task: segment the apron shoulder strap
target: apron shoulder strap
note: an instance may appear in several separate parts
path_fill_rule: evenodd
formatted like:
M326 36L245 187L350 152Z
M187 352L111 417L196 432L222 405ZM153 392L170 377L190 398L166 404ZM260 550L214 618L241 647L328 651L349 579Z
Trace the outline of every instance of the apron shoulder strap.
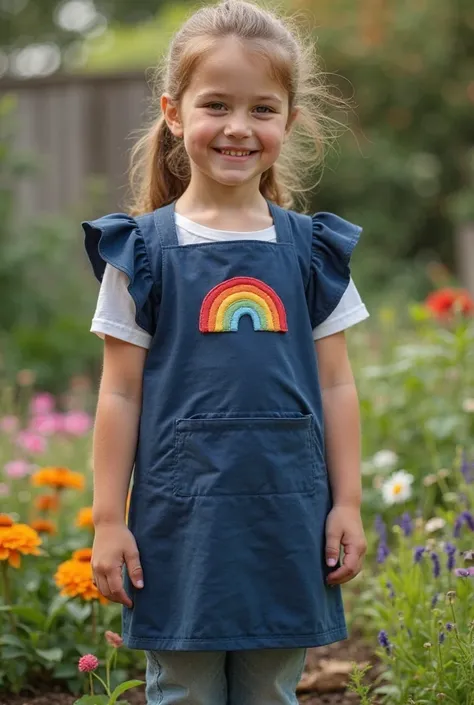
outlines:
M304 286L306 291L310 277L311 259L311 251L313 232L313 224L311 216L284 209L269 201L268 203L274 222L277 234L277 241L283 243L288 243L293 244L296 250Z

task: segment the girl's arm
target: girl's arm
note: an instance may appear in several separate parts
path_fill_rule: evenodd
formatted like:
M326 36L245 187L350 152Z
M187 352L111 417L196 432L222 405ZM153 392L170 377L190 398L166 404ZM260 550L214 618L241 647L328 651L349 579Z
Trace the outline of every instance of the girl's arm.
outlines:
M342 566L330 574L328 582L332 584L345 582L353 578L360 570L363 556L366 550L366 543L360 513L362 497L360 462L360 422L358 396L348 355L344 331L316 341L316 347L323 405L325 433L326 456L334 506L326 521L326 555L328 566L334 566L339 558L341 544L344 548L344 561Z
M123 588L121 572L124 561L132 580L138 588L143 578L136 543L125 522L126 500L135 456L139 421L141 409L143 368L147 353L146 349L106 335L105 340L103 370L96 414L93 442L94 487L93 514L95 533L92 561L93 572L100 592L109 599L131 606L131 602Z

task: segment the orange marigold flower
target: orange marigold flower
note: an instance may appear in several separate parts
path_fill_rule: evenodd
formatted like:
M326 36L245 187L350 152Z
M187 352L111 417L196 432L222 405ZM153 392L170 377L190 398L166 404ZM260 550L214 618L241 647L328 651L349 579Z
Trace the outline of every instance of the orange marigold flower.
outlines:
M457 311L466 316L474 314L474 302L469 293L465 290L446 287L433 292L429 294L425 301L425 305L432 315L439 319L445 319L449 318Z
M38 486L50 486L59 489L71 488L76 489L83 489L85 482L83 475L63 467L47 467L37 471L31 476L33 485Z
M61 590L61 595L69 597L79 597L86 601L97 600L102 604L108 604L108 600L102 596L93 582L92 567L90 561L91 553L91 549L83 549L75 551L72 558L60 564L54 577L56 584Z
M57 531L55 524L51 521L47 519L38 519L31 522L30 521L30 525L33 529L39 533L55 534Z
M76 525L82 528L94 528L93 522L92 515L92 507L84 507L79 510L76 520Z
M2 514L2 524L0 524L0 560L7 560L12 567L19 568L21 563L21 554L40 555L39 545L41 545L42 541L37 532L31 527L25 524L16 524L8 517ZM7 519L11 521L11 524L7 523Z
M43 494L35 498L35 506L41 511L56 511L59 507L59 497L55 494Z
M73 552L72 559L77 561L84 562L90 562L92 557L92 549L88 547L88 548L79 549Z
M14 523L10 516L9 516L5 514L0 514L0 527L11 527Z

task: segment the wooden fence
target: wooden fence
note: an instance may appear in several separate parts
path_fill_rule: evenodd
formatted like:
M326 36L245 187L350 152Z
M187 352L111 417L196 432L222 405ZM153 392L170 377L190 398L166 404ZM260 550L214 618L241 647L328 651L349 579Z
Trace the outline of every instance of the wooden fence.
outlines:
M61 213L85 203L88 181L94 174L104 179L106 190L103 208L111 211L124 209L122 201L126 196L128 153L133 142L129 139L131 132L143 126L150 90L142 73L97 76L55 76L50 78L21 81L0 80L0 95L10 93L16 96L18 102L15 120L17 148L39 158L42 169L40 178L26 179L18 186L17 196L20 216L29 218L38 213ZM461 229L456 239L456 251L459 276L474 296L474 224ZM90 216L82 210L81 215Z
M17 105L15 115L15 139L17 148L39 160L41 176L23 180L18 186L19 213L29 218L36 213L62 213L83 203L87 195L87 183L92 175L104 178L107 193L103 208L116 210L126 193L128 153L131 146L130 133L143 125L149 90L144 74L130 74L95 76L60 76L48 79L20 81L0 80L0 96L9 93L16 97Z

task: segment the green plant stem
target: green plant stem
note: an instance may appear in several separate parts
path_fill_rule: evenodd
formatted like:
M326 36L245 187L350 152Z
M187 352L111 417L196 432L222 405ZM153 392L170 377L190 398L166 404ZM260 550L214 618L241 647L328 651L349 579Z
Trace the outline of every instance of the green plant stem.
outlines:
M106 678L107 686L110 692L110 677L111 663L115 652L111 652L110 656L106 659Z
M2 562L2 578L4 590L5 603L11 608L12 607L10 587L7 562L4 559ZM13 634L17 632L17 628L15 616L11 610L9 612L9 618L11 622Z
M444 667L442 653L442 647L440 643L439 642L439 637L438 640L438 675L439 685L440 689L444 689Z
M104 680L94 672L93 673L92 675L100 681L104 688L108 697L111 697L111 693L110 690Z
M464 657L465 656L469 656L465 649L461 639L459 635L458 630L456 615L453 603L450 603L450 606L453 619L454 629L455 638L458 644L460 650Z
M90 690L90 694L91 696L94 695L94 691L93 682L92 674L93 673L89 672Z

